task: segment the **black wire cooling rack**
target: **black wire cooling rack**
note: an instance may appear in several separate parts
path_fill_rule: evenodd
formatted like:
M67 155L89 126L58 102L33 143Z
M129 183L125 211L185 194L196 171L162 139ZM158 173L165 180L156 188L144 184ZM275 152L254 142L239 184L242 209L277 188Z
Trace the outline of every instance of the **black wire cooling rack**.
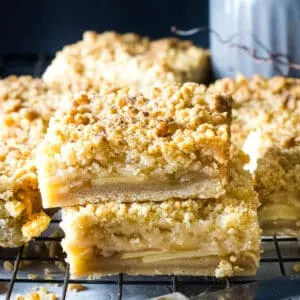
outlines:
M86 291L91 298L93 294L96 299L145 299L174 292L181 292L187 296L194 296L205 291L214 291L227 287L282 276L289 276L294 275L293 267L300 262L300 248L297 238L281 237L262 237L262 254L261 263L256 276L250 277L239 277L223 280L208 276L193 277L183 276L129 276L121 274L111 277L105 277L97 280L89 278L79 279L72 279L69 274L69 266L65 262L65 255L60 251L50 252L51 247L59 248L61 238L52 235L59 228L59 215L52 219L49 230L40 237L30 242L26 248L22 247L13 249L0 249L0 299L13 299L17 293L24 291L26 286L47 286L51 291L51 286L55 287L55 291L59 299L73 299L75 294L67 288L72 284L81 284L88 290L77 293L76 299L84 299ZM0 76L4 77L13 74L19 75L28 74L36 77L40 76L52 57L41 54L10 54L0 57ZM7 263L11 266L11 270L3 267ZM44 273L46 269L51 270L50 275ZM60 262L61 268L54 267Z

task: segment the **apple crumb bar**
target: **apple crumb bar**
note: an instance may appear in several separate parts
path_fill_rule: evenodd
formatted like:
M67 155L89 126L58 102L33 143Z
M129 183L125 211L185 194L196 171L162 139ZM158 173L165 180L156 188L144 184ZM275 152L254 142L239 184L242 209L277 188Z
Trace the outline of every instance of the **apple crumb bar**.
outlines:
M38 190L37 174L35 164L35 151L38 144L43 138L47 128L48 121L60 99L55 91L48 89L41 79L33 79L28 76L19 77L11 76L0 80L0 246L5 247L16 247L21 245L33 238L39 236L41 232L47 228L50 219L46 213L42 211L40 194Z
M207 93L206 88L195 83L184 83L151 88L145 94L137 93L127 88L120 89L102 96L91 93L81 93L70 102L62 106L51 120L46 136L38 150L37 160L39 183L42 195L44 207L63 207L110 200L122 202L139 201L160 201L172 198L213 198L224 194L228 176L231 112L231 98L215 93Z
M175 38L167 38L151 41L148 37L143 37L133 33L121 34L114 32L105 32L101 34L89 31L83 34L83 40L71 45L65 46L62 51L58 52L55 58L45 72L42 78L49 84L70 85L75 81L79 82L82 80L96 86L101 82L113 82L117 87L124 86L135 86L138 88L148 87L152 85L191 81L202 83L206 82L210 75L210 59L209 51L200 48L194 45L189 41L181 41Z
M255 173L256 188L262 205L259 211L259 218L264 234L272 234L300 236L300 79L292 78L276 77L269 79L265 79L260 76L254 76L251 80L238 75L237 79L225 79L218 81L213 85L212 89L219 92L223 91L233 97L232 142L249 154L251 159L248 168Z

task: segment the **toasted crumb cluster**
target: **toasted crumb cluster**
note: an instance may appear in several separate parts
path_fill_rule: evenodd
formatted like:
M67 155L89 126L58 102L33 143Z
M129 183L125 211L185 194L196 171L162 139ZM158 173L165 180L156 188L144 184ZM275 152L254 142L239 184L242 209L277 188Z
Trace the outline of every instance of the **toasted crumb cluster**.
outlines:
M201 251L202 256L216 255L223 257L232 256L230 264L233 269L225 274L222 264L216 272L218 276L229 276L237 273L239 257L243 255L249 256L249 261L254 261L257 265L259 257L260 231L257 219L257 208L259 204L250 174L242 170L232 168L230 180L226 194L219 199L209 199L200 201L196 199L182 200L172 200L161 202L127 203L106 202L102 204L63 208L63 221L61 225L65 232L65 238L62 244L68 255L68 260L71 264L71 271L78 274L89 274L93 268L92 262L102 257L111 257L112 261L119 258L122 253L130 259L132 252L145 251L145 255L151 255L151 251L162 253L172 253L176 251Z
M12 271L14 267L14 264L10 261L4 261L3 264L4 269L7 271Z
M140 88L146 88L154 84L184 82L188 81L203 82L207 80L209 73L209 52L193 45L190 41L183 41L173 38L168 38L152 41L149 38L140 36L132 33L120 34L113 32L107 32L100 34L93 32L85 32L83 36L83 40L71 45L65 46L62 51L58 52L55 58L44 74L43 77L47 83L69 85L75 82L81 82L83 78L85 86L99 85L99 83L108 82L112 83L117 87L130 85Z
M54 294L56 293L49 292L47 288L43 287L39 287L35 289L37 290L30 293L31 294L22 295L18 295L16 296L16 300L56 300L59 298Z
M79 292L84 291L88 288L87 287L81 284L69 284L68 286L68 290L72 292L77 292L75 293Z
M153 88L146 94L136 93L127 88L118 90L101 97L96 94L82 94L59 110L51 120L46 137L39 149L38 156L40 161L39 172L44 174L42 180L56 180L76 183L76 180L88 179L116 175L145 177L163 181L176 179L191 171L203 170L207 165L223 178L227 177L227 166L229 154L229 129L231 118L231 99L217 94L206 93L205 87L194 83L186 83L182 85L173 85Z
M61 98L55 90L47 88L42 80L29 77L18 77L12 76L0 81L0 245L11 247L18 246L27 241L32 237L38 236L47 226L50 220L48 216L41 211L41 201L38 189L37 177L35 163L35 151L37 146L43 138L46 131L49 119L61 100Z
M215 276L218 278L227 277L231 277L237 274L241 271L241 268L237 266L236 266L231 262L228 260L221 260L216 270L215 271Z
M260 195L261 201L266 202L270 201L270 196L275 193L291 192L298 193L298 198L300 195L300 147L295 147L288 149L282 149L274 147L268 151L265 155L258 160L257 170L255 174L256 178L256 188ZM299 203L300 203L300 198L298 199Z

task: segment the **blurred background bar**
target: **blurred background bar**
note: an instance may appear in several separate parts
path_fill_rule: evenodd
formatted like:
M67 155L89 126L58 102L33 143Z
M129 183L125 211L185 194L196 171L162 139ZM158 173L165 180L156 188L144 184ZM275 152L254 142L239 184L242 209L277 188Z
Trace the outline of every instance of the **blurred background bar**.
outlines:
M115 30L121 32L134 32L156 38L173 35L170 31L170 26L175 25L179 28L187 29L199 26L208 26L208 0L172 0L154 0L150 1L136 0L89 0L39 1L35 0L27 1L1 1L0 18L0 34L1 38L0 49L0 54L9 53L43 53L52 55L64 45L81 39L82 32L86 30L95 30L99 32L107 30ZM203 33L189 38L203 47L208 47L208 33Z

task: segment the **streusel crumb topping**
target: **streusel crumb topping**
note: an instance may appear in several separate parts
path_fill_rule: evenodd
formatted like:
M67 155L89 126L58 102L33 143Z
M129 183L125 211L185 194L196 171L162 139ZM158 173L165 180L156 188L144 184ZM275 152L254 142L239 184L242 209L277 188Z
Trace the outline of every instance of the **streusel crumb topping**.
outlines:
M0 199L6 199L11 196L8 191L16 192L28 189L33 190L37 190L37 180L35 164L35 149L42 139L46 131L50 117L61 100L61 96L46 87L42 80L29 77L18 77L12 76L0 81L0 138L1 142L0 147Z
M245 139L251 130L259 130L261 133L261 138L262 148L267 148L275 145L282 148L289 148L300 144L300 79L293 78L275 77L270 79L266 79L258 75L254 76L251 80L240 75L235 79L224 79L216 82L212 87L213 91L225 92L233 97L233 116L232 139L238 144Z
M258 166L255 174L256 176L256 188L260 195L260 198L264 203L269 201L272 194L277 193L288 192L292 192L296 194L294 195L300 194L300 147L293 147L289 149L282 149L274 147L269 150L265 155L258 160Z
M152 41L149 38L140 36L132 33L120 34L113 32L106 32L99 34L92 32L85 32L83 36L83 40L71 45L65 46L62 51L58 52L55 59L46 71L43 77L48 83L70 84L73 80L83 79L87 82L99 84L101 82L110 82L115 83L117 87L125 85L135 86L140 88L159 83L172 83L190 81L201 82L207 78L209 67L209 52L198 47L187 41L183 41L173 38L168 38Z
M127 88L117 90L104 96L84 93L79 95L71 102L60 109L51 120L46 137L40 149L39 154L47 156L47 164L45 168L50 176L60 176L61 172L67 172L72 176L78 170L85 170L88 174L121 174L127 176L144 175L164 180L167 175L175 178L189 171L196 171L208 165L218 169L221 164L227 165L229 153L229 129L231 118L231 99L214 93L207 93L205 87L194 83L186 83L153 88L143 94L136 93Z

